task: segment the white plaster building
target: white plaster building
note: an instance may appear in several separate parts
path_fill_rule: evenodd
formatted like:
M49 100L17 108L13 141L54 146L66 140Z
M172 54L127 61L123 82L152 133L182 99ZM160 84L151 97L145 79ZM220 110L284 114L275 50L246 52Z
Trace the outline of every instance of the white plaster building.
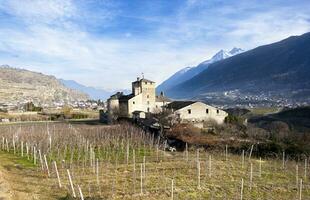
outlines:
M167 109L171 111L172 115L179 121L182 122L201 123L209 121L214 121L219 124L222 124L228 115L226 112L220 109L211 106L201 102L195 101L174 101L166 106Z

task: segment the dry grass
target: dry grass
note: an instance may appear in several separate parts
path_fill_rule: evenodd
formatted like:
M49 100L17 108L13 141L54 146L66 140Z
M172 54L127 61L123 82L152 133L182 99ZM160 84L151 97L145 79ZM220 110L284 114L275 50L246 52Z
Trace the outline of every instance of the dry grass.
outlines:
M241 179L244 179L244 190L243 199L299 199L299 190L296 184L296 162L288 160L285 164L285 169L282 169L282 159L263 159L261 163L262 168L261 175L259 171L260 161L256 158L248 159L249 151L245 152L245 161L242 167L242 155L224 154L224 147L222 152L207 152L200 150L198 159L196 150L185 152L165 152L162 145L157 146L157 140L150 135L146 135L138 129L128 125L114 126L95 126L56 124L52 125L41 125L17 127L1 127L0 138L4 137L11 140L13 135L16 143L15 156L12 147L7 154L1 154L1 167L3 159L10 161L20 155L20 141L27 142L36 146L42 153L47 155L50 174L48 179L46 167L41 171L40 161L36 166L31 165L34 156L29 154L29 162L25 154L22 160L26 163L20 171L19 177L26 177L33 174L37 181L30 182L26 188L41 196L46 193L46 199L54 199L72 192L69 186L67 171L69 169L73 178L74 187L78 197L77 185L80 186L85 197L108 199L171 199L171 188L172 178L174 182L174 199L240 199ZM308 170L305 178L304 159L297 163L299 167L298 181L303 178L303 186L302 199L310 199L310 183ZM63 187L58 189L56 175L52 163L53 159L57 162ZM140 185L141 177L141 167L145 155L145 174L142 179L143 183L142 194ZM250 190L250 162L253 166L253 178L252 186ZM200 164L200 188L198 188L198 176L197 159ZM211 156L211 178L209 166L209 156ZM96 159L98 159L98 181L97 176ZM40 180L44 187L35 183ZM135 165L133 158L133 150L135 150ZM96 155L94 161L91 151ZM6 147L0 145L4 152ZM48 142L51 135L52 143ZM129 155L127 164L127 151ZM8 169L2 168L9 173ZM24 185L22 181L20 186Z

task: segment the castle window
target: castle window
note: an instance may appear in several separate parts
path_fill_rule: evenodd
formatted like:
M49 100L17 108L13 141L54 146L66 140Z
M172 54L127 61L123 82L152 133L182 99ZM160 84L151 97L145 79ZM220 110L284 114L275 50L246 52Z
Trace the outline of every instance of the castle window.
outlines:
M217 114L219 114L219 110L217 108Z
M149 95L147 95L147 98L149 98Z
M135 101L133 101L133 104L135 104Z
M206 113L208 114L209 113L209 109L206 109Z
M147 108L147 112L150 112L150 108Z
M150 103L148 100L147 102L148 106Z
M191 114L191 109L188 109L188 114Z
M147 84L147 82L144 83Z

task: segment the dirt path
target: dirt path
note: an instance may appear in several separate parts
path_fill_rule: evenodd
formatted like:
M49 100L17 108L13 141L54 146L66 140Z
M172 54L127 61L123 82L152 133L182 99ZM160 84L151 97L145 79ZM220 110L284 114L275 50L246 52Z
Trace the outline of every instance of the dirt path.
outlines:
M1 170L0 173L0 200L8 200L12 199L11 190L9 185L4 176L4 174Z
M45 178L37 172L35 168L30 163L23 159L17 157L13 155L0 152L0 200L28 200L54 199L59 199L59 195L57 195L57 189L52 182ZM55 192L52 191L55 190Z

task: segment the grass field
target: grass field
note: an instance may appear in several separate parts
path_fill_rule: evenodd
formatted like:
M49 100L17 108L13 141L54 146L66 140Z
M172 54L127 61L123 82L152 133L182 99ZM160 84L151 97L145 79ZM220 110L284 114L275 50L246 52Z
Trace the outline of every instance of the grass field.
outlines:
M165 152L164 142L129 125L107 126L77 124L73 125L57 123L58 124L6 126L0 127L1 148L0 161L0 171L6 178L3 182L7 189L1 192L4 194L27 195L28 199L70 199L73 195L78 199L84 198L95 199L230 199L310 199L310 192L308 158L301 156L298 162L290 160L285 156L284 163L280 154L277 158L249 158L251 149L245 149L243 154L229 154L229 148L223 147L223 151L209 151L191 148L183 152ZM59 175L60 188L55 167L56 162ZM72 179L72 188L69 180L68 171Z

